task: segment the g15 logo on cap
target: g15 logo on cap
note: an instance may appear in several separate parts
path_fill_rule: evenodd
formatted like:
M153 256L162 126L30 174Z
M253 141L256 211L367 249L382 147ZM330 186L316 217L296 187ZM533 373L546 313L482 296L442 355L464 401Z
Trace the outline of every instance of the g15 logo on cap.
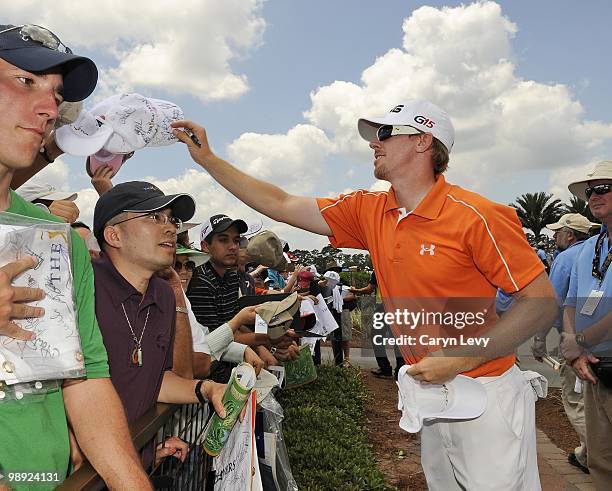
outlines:
M414 117L414 121L428 128L433 128L435 124L435 122L421 115L418 115Z
M228 219L230 218L225 215L223 215L213 219L211 222L212 226L214 226L223 221Z
M390 112L397 113L401 112L404 107L404 105L398 105L391 109Z

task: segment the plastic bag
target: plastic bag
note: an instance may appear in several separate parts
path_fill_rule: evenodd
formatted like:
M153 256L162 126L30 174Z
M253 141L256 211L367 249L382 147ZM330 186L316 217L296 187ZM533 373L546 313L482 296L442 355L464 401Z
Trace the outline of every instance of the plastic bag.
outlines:
M27 382L35 382L34 392L39 393L41 381L83 377L85 373L84 360L77 323L73 287L73 278L70 251L71 228L68 224L35 219L5 212L0 214L0 266L29 255L38 257L38 265L13 279L13 285L43 289L46 295L43 299L28 304L45 309L45 315L40 318L16 319L15 322L25 329L37 333L34 341L21 341L5 336L0 336L0 380L8 385Z
M260 471L264 491L298 491L298 486L292 474L287 450L282 431L283 410L271 392L257 407L256 425L255 429Z

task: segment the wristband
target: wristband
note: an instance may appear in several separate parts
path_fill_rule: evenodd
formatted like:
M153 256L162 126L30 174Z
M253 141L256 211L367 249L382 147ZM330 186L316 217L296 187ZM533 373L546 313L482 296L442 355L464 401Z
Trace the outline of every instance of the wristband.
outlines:
M201 392L201 386L202 386L204 382L208 381L208 379L203 379L205 380L199 380L196 385L195 388L195 394L198 400L201 404L205 404L208 402L204 397Z

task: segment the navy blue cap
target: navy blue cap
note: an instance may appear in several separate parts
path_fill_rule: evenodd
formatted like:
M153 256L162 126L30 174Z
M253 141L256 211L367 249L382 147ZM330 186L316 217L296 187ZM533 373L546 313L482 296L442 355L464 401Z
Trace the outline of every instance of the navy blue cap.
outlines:
M165 195L161 190L151 183L140 181L131 181L118 184L103 194L97 202L94 210L93 229L94 234L99 243L102 244L103 232L106 224L113 218L123 212L150 212L170 207L173 216L184 222L192 218L195 212L195 200L188 194Z
M63 75L64 101L75 102L86 99L94 90L98 79L98 71L95 64L91 59L81 56L74 55L68 48L63 45L57 36L47 29L39 26L28 25L24 26L0 25L0 58L15 66L33 73L42 73L58 67ZM46 40L57 41L59 49L50 48ZM36 34L40 34L41 42L31 38L30 33L37 40Z

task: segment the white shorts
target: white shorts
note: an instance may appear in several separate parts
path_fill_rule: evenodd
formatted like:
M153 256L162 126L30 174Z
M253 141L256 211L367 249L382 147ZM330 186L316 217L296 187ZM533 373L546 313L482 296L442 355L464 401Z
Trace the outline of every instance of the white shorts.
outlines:
M535 415L535 403L537 395L518 367L514 366L500 376L476 378L485 386L488 398L486 409L481 416L472 420L437 420L425 423L421 431L421 459L429 490L449 491L456 490L541 491L537 462Z

